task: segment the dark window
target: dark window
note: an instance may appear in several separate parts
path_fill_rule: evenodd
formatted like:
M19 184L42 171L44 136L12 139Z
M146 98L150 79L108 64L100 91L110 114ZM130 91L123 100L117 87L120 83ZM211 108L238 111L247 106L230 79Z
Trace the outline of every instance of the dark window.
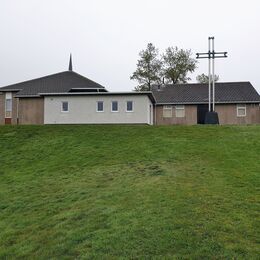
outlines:
M112 101L112 112L118 112L118 102L116 101Z
M67 101L63 101L62 104L62 112L68 112L69 111L68 102Z
M103 108L103 101L98 101L97 104L97 111L99 112L103 112L104 111Z
M133 101L127 101L127 112L132 112L133 110Z

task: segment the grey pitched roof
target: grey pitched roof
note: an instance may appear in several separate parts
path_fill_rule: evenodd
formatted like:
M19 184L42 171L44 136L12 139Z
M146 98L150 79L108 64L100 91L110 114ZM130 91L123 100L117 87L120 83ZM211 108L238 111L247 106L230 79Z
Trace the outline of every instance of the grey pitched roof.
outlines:
M16 95L18 97L37 96L41 93L50 93L65 92L69 92L72 88L87 89L105 89L104 87L97 83L73 71L66 71L58 73L39 78L7 86L0 88L0 91L18 91Z
M159 91L158 86L152 86L152 91L158 104L191 104L208 103L208 84L192 83L190 84L180 84L172 85L172 84L161 86ZM234 103L242 102L254 103L252 102L259 103L260 101L260 97L259 95L250 82L230 82L226 83L216 83L215 88L215 99L216 103Z

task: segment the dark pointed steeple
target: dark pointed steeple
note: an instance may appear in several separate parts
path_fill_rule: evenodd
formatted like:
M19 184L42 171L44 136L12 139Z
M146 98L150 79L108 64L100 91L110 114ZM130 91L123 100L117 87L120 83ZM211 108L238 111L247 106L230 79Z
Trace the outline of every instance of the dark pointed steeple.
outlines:
M70 54L69 67L69 71L73 71L72 62L72 55Z

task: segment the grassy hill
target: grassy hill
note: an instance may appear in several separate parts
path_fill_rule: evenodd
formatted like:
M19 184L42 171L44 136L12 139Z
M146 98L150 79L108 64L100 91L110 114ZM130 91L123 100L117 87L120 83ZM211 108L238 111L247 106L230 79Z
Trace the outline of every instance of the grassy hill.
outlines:
M259 234L260 126L229 127L199 126L186 127L182 126L168 127L133 126L74 126L0 126L0 258L74 258L79 257L93 259L138 258L162 258L166 259L179 258L259 258L259 245L260 239Z

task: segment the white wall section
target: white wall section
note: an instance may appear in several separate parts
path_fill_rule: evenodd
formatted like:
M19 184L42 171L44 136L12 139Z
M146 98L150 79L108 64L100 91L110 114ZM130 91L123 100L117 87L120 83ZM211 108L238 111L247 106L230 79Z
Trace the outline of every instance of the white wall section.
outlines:
M153 124L153 105L148 96L146 95L112 95L98 95L66 96L44 96L44 124ZM61 111L61 103L68 100L69 111L65 113ZM111 112L111 105L112 101L118 101L118 112ZM126 105L127 101L133 101L133 112L126 112ZM97 101L103 101L104 108L104 112L97 112Z

